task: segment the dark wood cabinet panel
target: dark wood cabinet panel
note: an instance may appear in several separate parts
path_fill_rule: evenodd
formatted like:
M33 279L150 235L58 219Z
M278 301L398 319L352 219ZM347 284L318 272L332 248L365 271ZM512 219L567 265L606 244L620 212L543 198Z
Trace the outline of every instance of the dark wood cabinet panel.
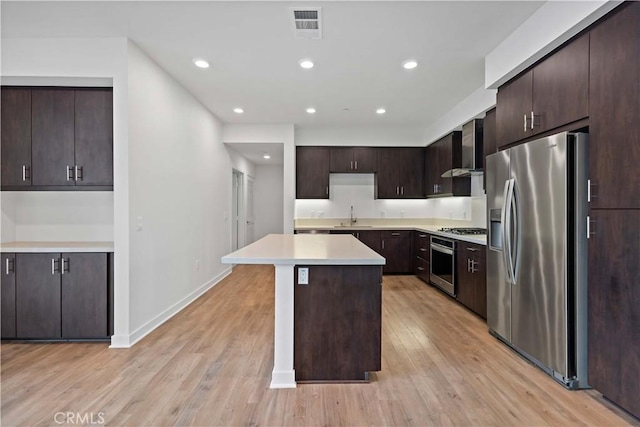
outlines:
M294 292L294 366L297 381L328 381L365 380L365 372L381 370L381 288L382 278L380 266L315 266L304 266L309 268L309 285L295 285ZM297 278L297 269L303 266L296 266L294 273Z
M18 338L61 338L60 279L59 268L59 254L35 254L31 253L25 254L16 254L16 325Z
M532 109L534 113L533 134L541 133L578 120L587 117L589 113L589 34L586 33L568 44L535 66L533 73L533 105Z
M386 264L383 269L385 274L407 274L411 273L413 268L412 245L412 231L382 231L381 254L386 260Z
M470 243L458 240L456 252L456 300L482 317L486 319L486 251L484 246Z
M330 148L326 147L314 147L300 146L296 148L296 198L301 199L329 199L329 193Z
M424 198L424 184L425 148L403 148L399 149L398 180L400 187L400 196L403 198Z
M485 172L483 175L483 189L486 189L486 157L497 152L496 129L496 109L493 108L486 113L483 123L484 127L483 134L483 169Z
M1 181L3 186L31 186L31 93L30 89L3 87L1 91L1 116L0 120L1 130L1 151L0 155L1 163Z
M75 90L75 164L78 168L78 174L75 185L85 186L90 185L113 185L113 111L112 88L93 88L91 89Z
M423 232L415 231L413 234L413 240L412 249L413 247L414 274L419 278L427 283L430 283L430 254L429 249L430 241L429 234Z
M107 326L107 253L62 253L61 258L64 262L64 270L61 276L61 325L63 338L104 338L108 335Z
M377 230L367 230L363 231L357 231L357 238L363 243L370 248L376 252L380 254L381 252L381 238L382 232Z
M1 338L16 338L16 293L15 270L15 254L11 253L2 253L2 276L0 293L1 327Z
M74 91L66 89L33 89L32 94L32 185L55 185L60 186L75 185L72 173L75 165L74 148Z
M383 148L378 149L377 164L376 187L376 198L381 199L391 199L400 198L398 170L399 158L398 149L394 148Z
M377 172L377 149L370 147L354 147L353 149L354 171L360 173L373 173Z
M640 118L640 2L629 2L613 12L611 16L594 28L590 33L589 139L589 171L592 187L591 208L623 208L640 209Z
M512 80L498 89L496 109L496 118L497 146L500 148L525 138L532 134L528 127L527 117L530 115L533 103L533 71L531 69L522 75Z
M376 198L383 199L412 199L424 197L424 148L404 147L402 148L382 148L377 150L378 155L377 166L376 189Z
M453 177L447 174L443 177L442 175L454 168L460 168L462 165L462 132L458 131L454 131L428 146L426 150L425 183L425 193L427 197L456 196L470 196L470 177Z
M588 247L588 366L589 384L604 395L636 416L640 416L640 356L640 285L638 281L640 277L640 264L637 259L640 252L640 210L590 210L590 217L594 221Z
M369 147L330 147L330 172L337 173L373 173L377 171L377 153L375 148Z

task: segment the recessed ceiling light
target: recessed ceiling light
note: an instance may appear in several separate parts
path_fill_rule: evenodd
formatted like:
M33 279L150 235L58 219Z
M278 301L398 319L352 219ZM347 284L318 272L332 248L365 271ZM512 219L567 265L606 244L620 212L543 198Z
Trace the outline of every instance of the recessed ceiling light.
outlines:
M383 108L378 108L376 111L377 114L385 114L386 112L387 111Z
M312 114L316 113L316 109L314 108L307 108L306 111L307 113Z
M238 108L234 108L233 111L238 114L240 114L244 113L244 110L242 108L236 107Z
M416 60L410 59L411 60L404 61L402 64L403 68L407 69L408 70L416 68L418 64Z
M206 60L197 58L193 60L193 61L196 66L200 68L207 68L209 67L209 63Z
M303 59L299 61L300 68L301 67L305 69L310 69L314 67L314 62L309 59Z
M263 157L265 159L269 159L272 157L268 154L264 154Z

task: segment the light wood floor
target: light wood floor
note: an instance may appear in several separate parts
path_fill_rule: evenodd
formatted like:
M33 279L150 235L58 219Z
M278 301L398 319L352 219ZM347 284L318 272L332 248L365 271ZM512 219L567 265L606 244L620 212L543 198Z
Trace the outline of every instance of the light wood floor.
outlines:
M291 425L451 425L470 426L501 425L638 425L638 421L606 401L595 391L567 391L488 334L486 326L480 319L431 287L411 276L385 277L383 291L383 370L373 376L371 384L303 385L291 390L272 390L268 389L272 367L273 313L274 300L273 268L269 266L237 266L229 277L131 349L109 350L105 344L2 344L1 391L2 425L56 425L54 416L57 412L94 413L94 422L102 412L107 425L263 425L268 426Z

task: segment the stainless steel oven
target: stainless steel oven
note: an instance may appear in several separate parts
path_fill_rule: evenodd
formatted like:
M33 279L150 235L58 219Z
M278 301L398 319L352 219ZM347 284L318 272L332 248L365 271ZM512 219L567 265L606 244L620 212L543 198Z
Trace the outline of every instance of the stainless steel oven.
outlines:
M456 296L455 287L455 241L435 236L432 236L430 242L430 282L452 296Z

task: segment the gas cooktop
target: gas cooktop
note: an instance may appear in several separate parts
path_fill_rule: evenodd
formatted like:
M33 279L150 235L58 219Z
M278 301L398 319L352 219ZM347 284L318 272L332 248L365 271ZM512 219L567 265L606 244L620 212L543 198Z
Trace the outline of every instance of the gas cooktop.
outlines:
M487 234L487 230L484 228L442 228L437 231L439 231L446 232L459 235L482 235Z

